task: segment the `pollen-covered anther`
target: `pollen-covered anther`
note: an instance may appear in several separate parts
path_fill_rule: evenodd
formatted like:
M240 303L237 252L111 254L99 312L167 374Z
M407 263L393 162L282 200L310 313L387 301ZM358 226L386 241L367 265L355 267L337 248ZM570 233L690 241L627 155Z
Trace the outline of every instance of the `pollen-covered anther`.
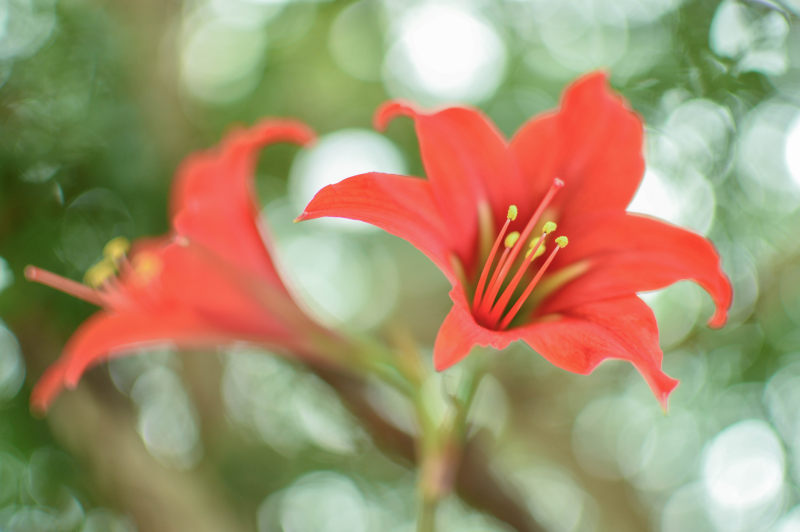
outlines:
M512 221L516 220L518 213L518 209L516 205L513 204L509 206L507 213L507 219Z
M514 246L519 239L520 233L516 231L509 233L506 237L504 241L504 245L506 248L510 248Z
M110 258L105 258L87 270L84 276L84 282L91 287L96 289L102 286L109 280L115 277L117 272L114 264Z
M130 249L130 242L124 237L117 237L110 240L104 247L103 252L104 258L111 260L114 264L118 264L127 254Z
M560 236L555 239L556 246L555 246L523 292L499 324L501 330L506 329L528 299L536 286L539 282L555 258L559 250L569 245L567 236Z
M526 224L519 236L510 247L506 247L494 269L491 279L487 282L488 275L494 261L499 242L512 219L511 214L516 218L517 210L515 206L509 207L507 219L485 263L474 295L472 308L473 312L484 316L490 322L496 322L499 318L513 292L529 265L536 256L529 255L523 257L517 271L501 296L497 299L498 293L524 246L515 245L517 240L526 241L555 195L565 185L562 180L555 178L551 186ZM533 247L537 249L547 235L555 230L557 226L553 221L546 221L542 227L542 234L537 242Z
M146 252L142 252L135 255L132 261L132 267L137 279L141 282L146 283L161 273L162 264L159 258L154 254Z

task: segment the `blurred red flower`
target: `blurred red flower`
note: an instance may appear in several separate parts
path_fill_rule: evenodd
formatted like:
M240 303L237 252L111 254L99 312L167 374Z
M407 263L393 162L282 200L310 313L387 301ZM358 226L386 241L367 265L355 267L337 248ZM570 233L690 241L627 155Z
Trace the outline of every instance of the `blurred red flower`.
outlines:
M693 279L711 294L717 309L709 325L722 326L733 294L713 245L702 236L655 219L625 212L644 174L642 122L622 98L610 91L605 73L594 72L579 79L566 89L559 109L539 115L523 125L509 143L480 111L459 106L427 114L406 103L395 101L384 104L375 115L376 128L382 129L398 114L413 118L428 179L368 172L321 189L298 219L332 216L368 221L410 242L435 262L452 284L451 297L454 304L440 328L434 349L434 364L440 371L463 359L475 344L502 349L520 338L555 365L575 373L588 374L606 357L628 360L640 371L663 406L677 382L662 372L657 326L652 311L635 293L661 288L682 279ZM556 226L561 237L550 240Z
M214 346L239 341L248 341L304 357L317 357L319 342L336 342L332 334L312 321L297 305L279 277L268 250L269 240L260 219L251 184L259 148L279 141L305 144L313 139L313 133L304 125L295 121L267 120L247 130L232 131L217 148L190 155L179 168L172 192L171 209L173 231L168 236L135 241L129 257L123 240L115 239L106 246L105 259L86 274L96 289L34 267L27 267L25 276L101 306L103 310L90 317L69 340L60 359L45 372L30 397L34 408L44 411L64 386L74 387L87 367L103 359L155 344L169 343L182 347Z

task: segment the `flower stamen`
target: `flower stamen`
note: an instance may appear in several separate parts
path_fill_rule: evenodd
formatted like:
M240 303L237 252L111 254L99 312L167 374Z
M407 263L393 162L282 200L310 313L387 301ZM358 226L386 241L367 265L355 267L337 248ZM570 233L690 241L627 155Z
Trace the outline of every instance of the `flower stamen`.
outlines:
M97 263L87 270L84 276L84 283L95 289L101 288L117 275L117 271L115 265L110 259L106 258Z
M561 179L556 178L527 223L522 232L517 234L513 239L505 239L505 248L491 276L489 276L500 243L510 222L516 218L518 212L516 206L512 205L509 209L507 220L497 237L484 265L474 296L472 308L473 312L491 325L496 324L513 293L531 262L544 253L543 242L547 234L555 230L556 224L551 221L544 224L542 228L542 235L537 241L529 243L532 251L527 253L521 262L516 273L498 302L497 296L518 256L523 247L520 241L526 241L554 196L564 185Z
M554 259L560 249L565 248L568 244L568 238L565 236L560 236L555 239L556 246L545 261L519 298L500 323L500 329L505 330L517 314L536 286Z
M98 291L83 284L48 271L34 266L27 266L24 272L25 278L32 282L36 282L63 292L98 306L102 306L102 301Z
M510 223L516 219L518 214L517 206L512 204L508 209L506 221L500 231L493 245L482 270L477 288L473 300L473 310L477 310L479 306L488 275L496 253L504 237ZM507 254L507 249L503 254Z
M109 260L114 264L118 264L124 260L125 260L126 256L130 249L130 242L124 237L115 237L106 244L103 249L103 254L105 258Z
M521 233L520 239L525 242L528 238L552 199L559 190L564 186L564 182L560 178L555 178L551 186L534 213ZM519 247L512 251L510 259L512 263L516 258L521 248Z
M509 301L525 273L534 260L539 256L535 253L527 254L519 266L517 271L512 279L500 297L491 308L489 312L490 321L495 323L499 320ZM542 249L542 254L544 251L542 248L545 238L558 227L553 221L549 221L544 224L541 236L536 240L530 242L530 250L537 250Z
M24 273L27 280L45 285L68 294L72 296L98 306L105 306L108 290L114 286L121 267L128 264L127 254L130 248L128 240L123 237L116 237L108 242L103 249L103 258L87 270L84 276L84 283L80 283L43 269L33 266L26 266Z

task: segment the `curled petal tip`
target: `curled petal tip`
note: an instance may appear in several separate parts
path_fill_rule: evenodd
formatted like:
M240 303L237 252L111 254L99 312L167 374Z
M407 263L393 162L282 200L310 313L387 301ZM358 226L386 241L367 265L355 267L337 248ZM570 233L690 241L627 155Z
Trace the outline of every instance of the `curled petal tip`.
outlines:
M50 406L63 387L63 370L60 364L56 363L45 371L45 372L35 385L30 396L30 406L32 413L40 417L45 415Z
M400 115L412 117L416 116L418 112L412 104L399 100L391 100L381 105L377 110L373 118L373 126L378 131L384 131L391 120Z
M265 119L253 128L253 134L256 141L261 143L282 142L289 142L304 146L308 145L313 142L316 138L314 131L304 123L297 120L287 119Z
M665 415L668 413L668 405L669 397L674 390L678 386L679 381L663 374L661 374L656 383L650 383L654 393Z
M30 411L33 416L37 418L44 418L54 397L46 398L41 397L37 397L32 394L30 401Z
M667 415L669 411L669 397L672 392L664 392L658 395L657 399L663 411L664 415ZM677 380L675 385L677 386Z
M711 292L715 305L715 311L711 318L707 322L708 326L712 328L720 328L724 326L728 318L728 312L732 304L733 296L733 291L731 283L728 277L720 270L720 275L722 282L720 288L714 292Z
M717 310L713 316L709 319L707 323L709 327L714 328L720 328L724 326L727 321L727 310Z

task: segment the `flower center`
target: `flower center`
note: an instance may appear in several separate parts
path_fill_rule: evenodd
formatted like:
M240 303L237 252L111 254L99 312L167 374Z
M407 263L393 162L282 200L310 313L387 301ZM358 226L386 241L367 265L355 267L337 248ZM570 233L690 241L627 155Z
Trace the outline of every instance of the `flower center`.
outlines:
M561 248L569 244L566 235L555 238L556 245L540 265L513 304L509 307L513 295L533 263L546 252L546 241L548 236L558 228L554 222L548 221L542 225L541 234L528 242L526 253L520 257L521 252L553 197L564 184L561 180L556 178L521 233L514 231L506 235L509 225L517 218L518 210L514 204L509 207L506 221L497 236L482 269L472 303L473 314L478 322L487 327L502 330L506 329L528 299ZM495 260L502 241L504 248L495 265ZM516 271L509 281L508 276L516 262Z
M147 282L159 273L161 265L159 259L151 253L139 253L129 262L127 255L130 245L125 237L116 237L107 243L103 250L103 259L88 269L84 277L84 283L80 283L43 269L33 266L25 267L25 276L28 280L48 286L98 306L110 306L119 286L118 276L125 270L130 270L136 274L136 278L143 283Z

